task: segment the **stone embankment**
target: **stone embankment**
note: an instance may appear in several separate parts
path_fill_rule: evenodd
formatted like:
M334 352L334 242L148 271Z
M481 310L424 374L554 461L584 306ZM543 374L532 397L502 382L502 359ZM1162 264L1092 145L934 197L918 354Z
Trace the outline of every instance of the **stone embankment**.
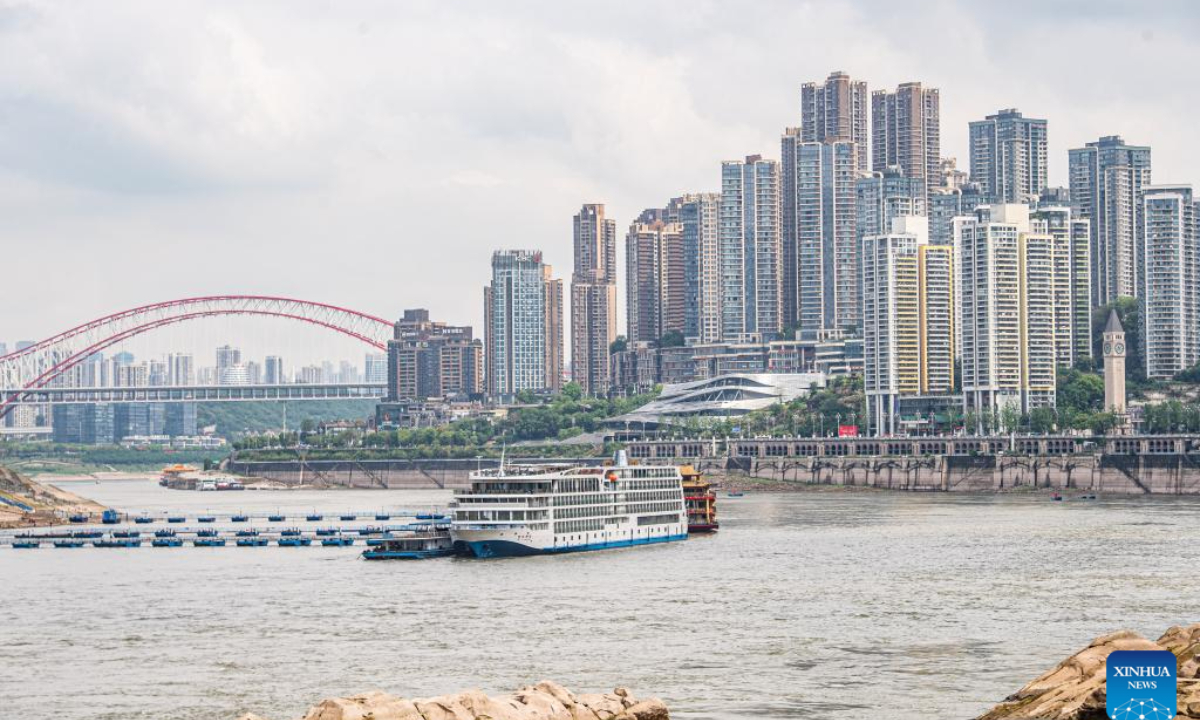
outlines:
M524 687L509 695L491 697L477 690L426 699L405 699L377 691L353 696L326 699L309 710L302 720L669 720L668 708L658 699L637 700L624 688L601 694L575 694L553 682L543 681L534 685ZM264 720L256 714L246 714L238 720Z
M63 522L63 515L77 512L98 514L105 509L102 505L59 489L38 483L8 468L0 467L0 528L13 528L51 525Z
M1151 641L1131 631L1120 631L1097 638L1087 647L1028 684L977 720L1103 720L1106 716L1106 659L1111 652L1121 650L1170 650L1178 659L1177 720L1200 720L1200 682L1188 682L1200 680L1200 623L1185 627L1172 627L1156 641Z

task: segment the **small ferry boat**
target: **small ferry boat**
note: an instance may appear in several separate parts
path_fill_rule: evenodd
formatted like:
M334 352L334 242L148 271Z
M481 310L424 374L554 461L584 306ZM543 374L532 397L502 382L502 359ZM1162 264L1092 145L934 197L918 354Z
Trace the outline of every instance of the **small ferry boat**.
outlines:
M77 514L69 516L69 523L81 524L89 522L90 518L88 515Z
M312 538L296 536L291 536L287 537L281 537L277 542L278 546L283 547L291 547L310 546L312 543Z
M339 516L339 520L344 521L353 521L357 520L357 515L351 514L344 514Z
M315 530L315 535L319 537L325 537L334 536L340 534L340 530L336 528L319 528Z
M54 548L80 548L84 546L84 542L81 540L67 540L57 540L53 542Z
M121 516L117 511L109 509L102 512L101 518L102 524L118 524L121 520Z
M688 533L705 533L714 532L719 529L716 510L716 496L708 482L704 481L700 473L691 466L684 466L679 469L683 479L684 498L688 516Z
M140 537L140 532L136 531L122 530L117 531L113 531L112 537L117 538L136 538Z
M292 536L301 536L301 530L297 528L289 528L281 531L281 536L287 537Z
M150 524L154 522L153 518L145 516L140 516L134 519L135 524Z
M729 498L739 498L744 497L745 493L741 491L729 491L726 496Z
M198 547L222 547L226 545L226 541L224 538L212 537L199 537L193 541L193 546Z
M248 522L249 518L247 515L242 514L232 515L231 521L235 523L243 523Z
M187 518L180 516L171 516L167 518L167 522L171 524L180 524L185 522Z
M160 530L156 530L154 534L155 538L171 538L176 536L176 531L169 529L164 529Z
M33 540L14 540L11 546L15 549L34 549L40 547L40 542Z
M271 515L268 517L268 521L273 523L276 522L282 522L286 521L286 516L282 515Z
M205 529L197 531L197 537L204 538L214 538L218 536L217 530L213 529Z
M376 514L373 518L377 521L387 521L391 519L391 516L388 514Z
M156 537L151 540L151 547L181 547L183 543L182 539L175 537Z
M352 546L356 540L352 537L344 536L338 536L336 537L329 537L323 538L321 542L322 546Z
M306 516L306 521L311 522L318 522L323 520L323 515L318 514L310 514Z
M198 516L198 522L203 523L214 523L216 518L213 516Z
M437 531L417 531L402 537L374 538L367 541L368 547L362 554L363 558L369 560L387 560L391 559L406 560L426 559L454 555L454 543L450 533L444 530Z
M240 529L235 534L236 537L254 537L259 535L259 531L255 529Z
M76 531L71 533L71 538L88 539L100 538L104 535L101 531L96 530L94 531Z
M237 547L259 547L268 545L269 542L267 538L263 537L251 536L253 537L238 537L235 542Z
M383 534L385 532L383 528L370 526L368 527L363 527L358 530L358 534L361 536L367 536Z
M687 539L687 521L680 470L677 466L628 465L623 453L619 453L615 466L582 466L566 464L521 465L481 470L470 474L470 489L455 491L451 537L466 546L475 556L483 558L617 548L682 540Z

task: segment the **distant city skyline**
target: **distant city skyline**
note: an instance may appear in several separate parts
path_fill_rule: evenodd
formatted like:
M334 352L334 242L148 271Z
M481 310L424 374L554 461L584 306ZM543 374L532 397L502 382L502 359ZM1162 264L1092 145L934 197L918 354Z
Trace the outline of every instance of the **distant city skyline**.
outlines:
M19 273L5 284L9 297L32 298L0 326L6 342L44 337L101 313L164 299L226 291L259 292L329 301L392 318L406 307L422 306L450 322L483 328L478 289L488 282L490 254L498 247L537 247L556 268L572 267L570 219L582 203L602 203L621 229L667 197L719 190L719 162L757 153L778 160L778 133L801 119L801 85L839 69L874 92L915 82L940 91L941 154L968 168L967 123L1009 107L1048 121L1048 184L1068 186L1067 151L1111 135L1154 148L1156 182L1195 183L1200 154L1189 128L1198 104L1169 69L1190 66L1198 14L1192 3L1089 5L1086 12L1028 2L1005 6L904 8L873 2L704 7L687 19L668 3L613 9L602 17L569 7L554 13L486 7L429 15L410 7L375 8L342 21L315 10L278 11L217 3L157 15L138 3L90 6L28 5L1 10L3 110L10 121L0 142L0 229L10 261L25 268L52 262L74 291L48 294L38 273ZM436 84L400 71L418 60L456 69ZM669 44L648 29L666 23L674 28ZM1075 77L1078 59L1087 56L1091 73ZM81 23L98 31L81 36L71 31ZM622 287L616 317L626 316ZM487 42L464 41L477 30Z

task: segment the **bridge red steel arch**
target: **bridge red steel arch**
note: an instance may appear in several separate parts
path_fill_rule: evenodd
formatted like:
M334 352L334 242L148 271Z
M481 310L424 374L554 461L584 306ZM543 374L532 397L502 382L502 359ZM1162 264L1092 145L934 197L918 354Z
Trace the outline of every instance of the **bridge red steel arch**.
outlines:
M90 356L120 342L165 326L210 317L246 315L279 318L319 326L359 340L378 349L386 349L386 341L391 335L392 323L382 318L329 304L272 296L242 295L197 297L152 304L115 313L90 321L0 358L0 384L6 391L0 398L0 418L4 417L24 393L45 386Z

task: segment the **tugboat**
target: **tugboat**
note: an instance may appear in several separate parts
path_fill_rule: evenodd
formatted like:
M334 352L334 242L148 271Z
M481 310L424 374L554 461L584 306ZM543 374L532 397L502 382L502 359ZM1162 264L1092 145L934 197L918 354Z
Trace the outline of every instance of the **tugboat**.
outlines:
M391 559L408 560L425 559L449 556L455 553L453 541L448 530L431 528L414 531L406 535L367 540L368 548L361 554L365 560L387 560Z
M716 495L712 492L711 485L702 478L701 474L691 466L681 466L680 471L683 478L684 497L688 515L688 533L711 533L719 529L716 508Z

